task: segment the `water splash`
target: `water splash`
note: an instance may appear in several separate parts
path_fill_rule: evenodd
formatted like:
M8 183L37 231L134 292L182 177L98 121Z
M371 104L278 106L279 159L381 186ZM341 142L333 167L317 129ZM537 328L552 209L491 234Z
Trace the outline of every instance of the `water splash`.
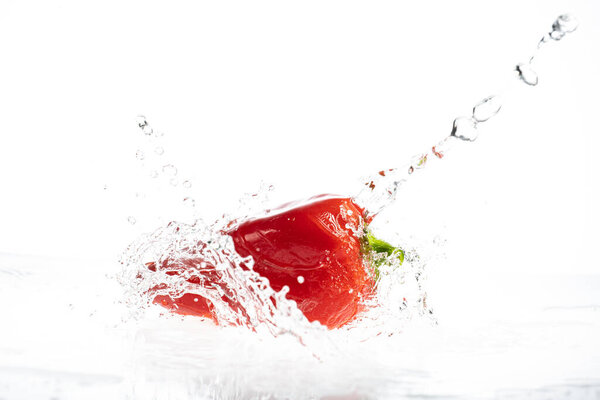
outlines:
M222 326L243 326L257 332L265 332L274 336L289 334L297 337L300 342L307 343L327 329L316 323L310 323L294 303L286 298L287 287L277 292L270 287L268 280L252 270L252 258L242 258L236 253L231 237L224 233L227 227L234 221L264 211L268 196L274 189L272 185L263 185L257 192L248 194L240 199L238 208L231 215L225 214L210 225L197 218L193 218L193 223L172 222L140 237L128 247L121 257L123 270L118 279L126 289L124 301L128 305L133 317L140 317L149 309L157 296L180 297L183 293L194 294L209 300L213 304L216 323ZM179 182L179 169L172 163L162 160L163 164L149 172L152 179L162 178L164 183L178 188L186 193L181 199L182 205L196 215L196 201L189 193L193 183L189 178ZM148 135L148 131L156 132L144 116L137 119L138 127L154 149L158 149L154 142L162 136ZM217 277L212 284L201 285L188 282L191 276L210 276ZM142 161L149 163L152 156L162 156L164 151L150 151ZM184 265L186 270L174 275L172 269ZM132 216L127 219L132 225L137 222ZM149 265L158 266L150 270ZM143 150L138 150L136 157L140 154ZM143 164L144 169L150 164ZM327 339L320 339L323 344ZM317 344L311 347L318 348Z
M190 224L173 222L141 237L126 250L121 261L124 267L120 280L127 289L126 301L135 313L143 313L157 296L179 297L185 293L194 294L209 300L214 305L214 317L220 326L244 326L258 332L266 332L275 336L289 333L303 343L312 340L312 346L327 348L335 347L325 335L326 329L316 322L310 323L292 300L286 299L287 287L277 292L271 288L267 279L252 270L253 259L240 257L236 252L231 237L225 233L231 224L265 212L268 195L274 188L270 185L266 185L240 199L239 206L231 215L226 214L210 225L197 218ZM367 257L378 257L379 271L376 296L365 301L367 311L342 330L366 338L384 333L392 334L401 330L404 323L415 316L431 316L433 312L427 303L427 293L424 286L426 265L430 262L421 255L430 253L404 242L405 258L401 266L398 257L384 257L372 254ZM504 97L501 93L486 97L472 107L470 115L457 117L453 122L449 134L425 152L418 154L404 167L379 171L366 181L363 188L355 197L356 202L367 210L368 221L395 200L398 189L414 174L436 160L444 159L454 145L476 141L481 125L494 118L502 109ZM536 51L527 62L516 66L519 80L534 87L539 80L531 65L538 51L547 42L560 40L578 26L571 16L561 14L552 26L552 30L542 38ZM172 185L187 191L193 186L188 179L179 184L177 167L161 157L160 166L149 173L154 178L162 177ZM164 135L155 131L144 116L138 116L137 123L143 134L154 141ZM186 194L180 201L191 209L196 209L194 198ZM147 155L163 156L162 146L156 146ZM218 279L203 280L203 284L196 284L205 276L212 276ZM297 280L301 285L305 278L299 274ZM354 232L359 236L365 233Z
M243 326L259 332L266 331L275 336L289 333L301 337L303 331L320 329L317 325L309 323L293 301L285 299L286 289L277 292L270 288L268 280L252 270L253 259L240 257L235 251L231 237L222 233L226 221L222 220L212 225L204 225L200 220L193 224L187 224L171 222L166 226L140 238L130 246L124 254L121 261L125 268L120 278L121 283L129 289L126 298L132 310L143 312L157 296L179 297L185 293L194 294L209 300L214 306L214 314L217 324L224 326ZM193 276L199 277L203 284L189 283ZM172 274L177 267L184 267L180 274ZM204 276L215 276L209 282L204 280ZM193 262L200 254L203 261ZM148 268L155 264L157 268Z
M252 260L242 258L236 253L231 237L223 232L237 222L269 213L268 205L270 195L275 189L273 185L263 183L256 192L245 194L239 201L236 209L223 215L210 225L198 218L191 223L173 222L139 238L126 249L121 259L124 269L118 280L127 288L125 299L134 316L140 316L153 307L152 303L159 295L177 299L185 293L208 299L214 306L214 314L217 324L224 326L243 326L258 332L265 332L273 336L292 335L304 344L310 344L310 349L321 356L336 346L323 336L328 330L317 322L309 322L294 302L286 298L287 286L280 291L273 290L267 280L252 270ZM415 315L430 315L425 306L425 290L418 285L419 277L423 276L425 264L417 255L418 251L414 249L407 252L406 259L401 269L395 256L384 257L377 260L381 269L377 295L365 301L368 312L342 330L351 331L365 339L381 334L397 332L403 323ZM177 168L170 163L162 166L160 176L174 179L178 174ZM181 201L189 209L196 209L195 199L187 194ZM201 277L211 276L210 282L200 285L192 277ZM179 186L186 190L192 188L192 183L188 179ZM387 323L384 327L380 321L392 318L396 318L396 323ZM300 275L295 279L302 284L306 279ZM354 232L358 236L365 235L363 230ZM144 127L149 125L145 119Z

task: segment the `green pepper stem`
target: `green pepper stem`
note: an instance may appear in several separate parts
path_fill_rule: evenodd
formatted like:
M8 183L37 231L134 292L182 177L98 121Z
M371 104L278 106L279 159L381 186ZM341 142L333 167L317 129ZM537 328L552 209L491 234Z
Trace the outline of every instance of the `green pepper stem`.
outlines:
M366 231L366 237L367 241L369 250L377 254L383 254L387 257L394 255L398 258L400 265L404 262L405 255L404 250L394 246L389 243L377 238L369 231ZM376 281L378 281L380 275L379 268L385 259L377 257L372 264L374 269L375 277Z
M377 253L384 253L389 256L395 253L397 254L401 264L404 260L404 251L401 249L390 244L389 243L375 237L371 232L367 232L366 236L369 244L372 250Z

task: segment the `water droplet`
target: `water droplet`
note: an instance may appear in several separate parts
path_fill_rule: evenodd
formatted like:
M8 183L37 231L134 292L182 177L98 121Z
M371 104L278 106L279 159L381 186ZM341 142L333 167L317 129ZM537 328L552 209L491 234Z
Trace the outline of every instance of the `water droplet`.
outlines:
M161 155L164 154L164 150L163 148L159 146L160 147L156 147L155 150L154 150L157 155Z
M135 225L137 221L136 220L133 216L129 216L127 220L131 225Z
M559 40L563 38L567 33L570 33L576 30L578 26L578 22L576 18L569 14L563 14L558 17L552 26L552 32L550 33L550 37L555 40Z
M415 169L419 169L424 168L426 164L428 159L427 154L422 154L413 158L411 165L409 169L409 173L413 173Z
M146 125L142 127L142 130L145 135L152 135L153 131L152 127L148 126L150 125Z
M195 200L193 198L189 197L185 197L183 200L184 205L190 207L195 207Z
M138 149L136 152L136 158L139 160L144 160L145 156L144 152L142 150Z
M194 302L198 302L200 300L198 298L194 298L193 300Z
M159 174L156 170L152 170L150 173L150 177L152 178L156 178L160 175Z
M538 76L536 72L532 69L531 64L527 63L528 64L521 63L516 66L516 70L520 79L527 84L531 86L536 86L538 83Z
M298 276L297 279L298 283L303 284L305 280L306 279L302 276Z
M183 182L182 185L184 188L188 189L192 187L192 183L188 180L187 180Z
M550 35L551 37L551 33L547 34L545 34L540 40L538 43L537 48L538 50L542 48L542 46L549 42L551 40ZM536 54L534 53L530 58L530 62L535 58Z
M162 167L162 172L165 174L169 176L176 176L178 171L177 172L177 168L171 164L167 164Z
M438 235L439 236L435 236L433 240L434 245L439 246L440 246L444 245L447 241L446 239Z
M437 158L442 159L452 147L456 142L458 140L456 137L452 136L448 136L441 141L439 143L432 147L432 152Z
M489 96L476 105L473 109L472 115L473 119L477 122L484 122L495 116L499 112L502 107L502 102L500 96Z
M454 120L451 135L459 139L467 141L475 141L478 135L477 126L477 122L473 118L469 117L459 117Z
M139 115L136 117L136 121L139 127L142 128L143 128L148 124L145 116L141 115Z
M353 288L349 289L348 293L352 294L353 293L353 289L351 289Z

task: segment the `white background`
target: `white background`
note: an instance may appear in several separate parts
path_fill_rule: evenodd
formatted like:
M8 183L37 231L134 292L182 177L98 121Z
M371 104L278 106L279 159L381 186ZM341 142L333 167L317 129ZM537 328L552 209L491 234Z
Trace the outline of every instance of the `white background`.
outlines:
M300 398L289 387L334 395L391 393L386 398L400 398L399 393L430 396L508 397L501 389L516 390L514 398L592 398L598 389L598 277L573 275L599 272L600 178L598 111L600 107L600 4L596 1L384 1L64 1L0 0L0 305L0 379L0 387L9 398L106 398L139 397L200 398L202 386L239 390L245 395L263 384L274 397ZM134 326L111 325L123 316L118 300L124 290L111 276L119 267L116 256L138 235L179 216L182 197L193 195L198 213L209 220L234 209L242 193L256 191L262 181L274 183L273 204L326 192L355 194L363 177L385 168L401 166L448 134L452 120L513 79L514 64L525 61L557 15L572 12L581 22L577 32L550 46L538 58L539 87L519 85L498 116L482 126L479 140L462 145L412 179L401 191L397 202L375 219L373 231L396 244L447 242L421 254L447 253L429 272L427 300L439 324L429 331L417 323L400 334L350 346L346 357L312 366L286 340L258 340L244 330L218 329L194 319L149 318ZM192 190L173 188L165 178L149 179L149 169L169 162L179 167L178 179L192 179ZM153 146L136 126L136 115L145 114L153 128L164 132L165 156L151 156ZM147 150L146 167L135 157L137 149Z
M448 134L453 117L467 114L476 102L501 88L517 62L524 61L559 13L571 12L581 21L578 31L546 50L539 60L540 85L534 89L523 86L481 133L480 139L457 150L445 161L411 182L401 194L402 199L384 216L400 232L423 226L427 232L438 232L447 239L448 266L461 271L598 272L600 173L598 126L600 82L600 5L593 1L456 1L452 2L266 1L237 2L157 1L0 1L0 252L111 260L143 228L127 224L127 216L137 214L132 196L143 178L134 154L144 138L135 125L135 116L144 113L155 128L165 131L165 156L194 181L194 193L200 213L209 218L232 209L243 192L256 191L261 180L275 184L277 199L290 200L327 192L355 194L359 178L384 168L400 166ZM169 214L168 206L152 210L157 216Z

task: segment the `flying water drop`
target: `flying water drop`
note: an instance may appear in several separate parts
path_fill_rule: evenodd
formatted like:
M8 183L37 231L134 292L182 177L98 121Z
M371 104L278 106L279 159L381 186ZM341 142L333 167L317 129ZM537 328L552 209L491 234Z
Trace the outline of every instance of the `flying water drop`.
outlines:
M442 159L450 149L451 149L458 139L459 138L457 138L453 136L448 136L439 142L439 143L432 147L432 151L433 155L440 159Z
M417 169L419 169L424 168L427 162L428 156L427 154L422 154L415 157L414 158L409 167L408 172L410 174L411 174Z
M484 122L495 116L499 112L502 107L502 102L500 96L489 96L473 107L472 116L475 121L479 123Z
M145 116L141 115L138 115L136 118L137 125L142 129L146 126L148 125L148 123Z
M153 128L148 125L147 125L143 127L142 126L142 130L144 134L148 136L152 135L153 131Z
M472 117L459 117L454 120L451 135L457 138L462 140L471 142L476 140L478 136L479 132L477 130L477 121Z
M185 197L183 200L184 205L191 208L195 207L195 200L193 198L189 197Z
M578 26L578 22L575 17L569 14L559 15L552 25L552 28L550 32L545 34L539 42L536 50L530 57L528 62L519 64L515 68L518 74L518 78L530 86L536 86L538 83L538 76L532 66L533 61L537 58L537 53L551 41L559 41L567 34L576 30Z
M518 74L518 78L528 85L532 86L536 86L538 83L538 76L536 72L532 68L531 63L521 63L516 66L515 70Z
M162 166L162 171L165 175L169 176L173 176L173 177L177 175L177 169L174 165L170 164L169 164Z
M549 34L551 38L555 40L559 40L563 38L567 33L570 33L576 30L578 26L578 22L576 18L569 14L563 14L558 17L552 26L552 30Z

